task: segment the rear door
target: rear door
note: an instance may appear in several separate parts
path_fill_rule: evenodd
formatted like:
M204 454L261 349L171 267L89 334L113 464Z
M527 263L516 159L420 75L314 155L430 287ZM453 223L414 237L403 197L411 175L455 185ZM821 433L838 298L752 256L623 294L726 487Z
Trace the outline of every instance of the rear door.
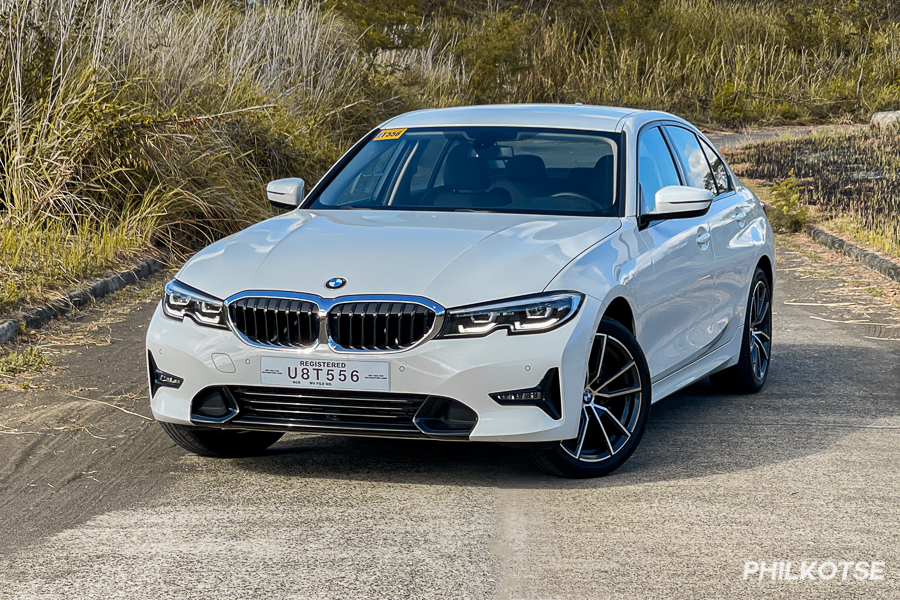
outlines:
M710 328L713 306L715 258L712 250L707 217L655 220L638 233L652 260L654 279L637 287L642 311L638 331L639 341L645 352L654 381L667 376L701 356L713 341L714 336ZM638 173L640 214L645 215L653 211L656 191L668 185L682 185L685 180L674 159L669 145L659 125L641 130L638 142Z
M705 187L714 193L714 200L708 216L712 245L716 261L715 277L716 281L715 302L713 306L713 325L718 336L729 330L723 337L723 341L728 341L737 330L740 319L734 318L742 316L747 295L745 289L749 283L757 250L751 239L745 239L749 234L748 224L755 205L752 198L736 192L728 170L719 154L703 139L687 128L667 124L666 130L674 144L676 152L689 167L694 183L697 187Z

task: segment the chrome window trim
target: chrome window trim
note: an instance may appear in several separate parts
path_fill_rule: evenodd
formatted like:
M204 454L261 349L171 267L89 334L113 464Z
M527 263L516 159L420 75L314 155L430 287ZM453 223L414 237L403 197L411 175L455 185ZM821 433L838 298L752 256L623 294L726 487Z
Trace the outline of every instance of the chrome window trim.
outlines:
M293 292L265 290L246 290L228 297L223 302L228 328L245 343L251 346L276 351L307 354L313 352L321 345L327 344L335 353L370 355L384 355L402 353L415 348L434 338L442 328L446 310L440 305L426 297L399 295L350 295L328 298L312 294ZM334 341L328 330L328 315L335 306L357 302L389 302L417 304L435 312L435 318L432 327L421 340L410 346L399 350L362 350L343 348ZM277 346L255 342L246 337L231 321L230 303L245 298L262 298L296 300L305 301L313 304L318 308L319 330L318 337L311 346L302 347L298 346L292 347Z

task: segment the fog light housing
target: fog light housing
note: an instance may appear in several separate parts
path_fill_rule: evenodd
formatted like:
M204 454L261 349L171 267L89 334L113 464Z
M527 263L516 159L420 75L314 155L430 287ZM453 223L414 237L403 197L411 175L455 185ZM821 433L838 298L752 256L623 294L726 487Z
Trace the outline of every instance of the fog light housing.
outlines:
M429 397L418 410L414 418L415 425L425 434L432 437L449 438L467 438L476 425L478 418L476 412L467 406L453 399L440 397Z
M194 398L191 404L191 422L205 424L222 424L234 418L239 412L238 405L230 391L226 388L206 388Z
M559 372L556 367L548 371L538 385L532 388L499 392L489 394L492 399L500 405L527 406L535 406L539 408L554 420L558 420L562 417L561 404L561 396L559 378Z

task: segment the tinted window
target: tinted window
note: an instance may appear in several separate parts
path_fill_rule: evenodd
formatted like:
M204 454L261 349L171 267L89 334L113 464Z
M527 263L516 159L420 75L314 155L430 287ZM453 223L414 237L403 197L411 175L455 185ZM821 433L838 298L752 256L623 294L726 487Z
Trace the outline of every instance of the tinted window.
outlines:
M617 202L618 144L620 134L509 127L449 127L393 130L376 135L353 157L325 188L309 199L305 207L316 209L339 208L401 210L451 210L608 216L619 216L621 204Z
M432 139L424 141L424 147L420 151L414 152L415 161L411 177L410 188L412 192L422 191L428 188L443 151L447 144L447 140Z
M562 134L566 137L548 135L511 141L501 144L512 149L510 156L527 155L540 156L548 170L558 169L593 168L602 157L612 155L613 147L601 138L573 138L571 134Z
M659 129L655 128L643 131L640 137L638 152L638 164L639 182L642 200L642 214L647 214L655 211L655 195L661 188L672 185L680 185L678 173L667 145Z
M667 131L674 145L674 151L679 158L685 171L685 175L687 179L687 185L710 190L714 195L718 193L715 181L704 153L700 146L698 138L691 132L683 128L674 126L665 126Z
M701 139L700 142L711 168L719 194L734 190L728 172L728 171L723 161L709 145Z
M350 171L345 169L339 173L329 188L334 190L330 202L334 206L352 205L359 201L370 198L377 193L376 187L382 178L389 162L398 149L396 145L387 145L375 146L370 144L353 159L359 163L360 168Z

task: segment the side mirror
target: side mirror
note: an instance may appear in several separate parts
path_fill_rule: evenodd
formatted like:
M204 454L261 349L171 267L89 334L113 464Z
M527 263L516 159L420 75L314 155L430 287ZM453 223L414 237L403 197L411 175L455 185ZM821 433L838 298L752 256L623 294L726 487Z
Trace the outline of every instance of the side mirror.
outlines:
M707 213L712 203L713 195L711 191L706 189L684 186L667 186L656 192L655 199L655 209L649 216L653 218L687 218L701 216Z
M283 207L295 208L299 206L303 199L305 183L303 179L299 178L287 178L273 181L269 183L266 188L266 193L268 201L275 205Z

